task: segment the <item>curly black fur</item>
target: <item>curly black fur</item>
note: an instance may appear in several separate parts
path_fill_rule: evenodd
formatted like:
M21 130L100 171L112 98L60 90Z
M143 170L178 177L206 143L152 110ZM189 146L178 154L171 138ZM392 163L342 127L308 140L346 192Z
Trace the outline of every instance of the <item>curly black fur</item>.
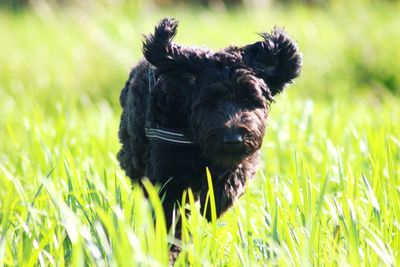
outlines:
M132 70L120 97L120 102L123 109L119 132L119 136L122 147L118 155L121 166L133 182L140 182L141 178L148 177L152 183L163 185L164 208L168 227L172 226L175 203L181 199L184 190L191 188L201 203L201 209L207 219L211 218L210 209L205 207L208 186L205 171L208 166L213 178L213 185L218 216L225 212L245 190L246 180L253 177L257 167L258 151L262 143L270 104L276 94L282 91L286 85L299 75L301 67L301 56L296 44L280 29L275 28L271 34L264 33L260 34L263 40L243 47L231 46L219 52L213 52L206 48L182 47L171 42L177 31L177 20L165 18L156 26L154 34L147 36L143 44L144 59ZM182 130L186 135L196 142L195 146L177 146L172 144L156 142L147 138L144 129L147 124Z

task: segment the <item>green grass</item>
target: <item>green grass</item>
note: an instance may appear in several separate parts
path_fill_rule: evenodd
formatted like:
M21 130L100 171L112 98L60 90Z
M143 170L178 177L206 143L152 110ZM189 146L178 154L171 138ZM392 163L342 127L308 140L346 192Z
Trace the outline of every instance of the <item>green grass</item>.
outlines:
M37 13L27 12L12 14L0 11L0 158L0 266L85 266L165 266L168 262L168 242L178 242L184 249L176 265L213 266L258 266L263 265L326 266L394 266L400 264L400 58L399 5L370 4L365 6L334 6L329 10L295 7L290 9L278 8L256 11L237 10L230 13L185 9L149 11L145 20L137 6L58 10L38 9ZM159 199L154 188L149 185L150 197L147 202L138 188L132 187L114 157L119 148L117 134L120 112L118 97L130 68L140 57L142 33L150 32L157 21L165 15L177 16L182 21L176 41L185 44L207 45L217 49L232 43L242 45L255 41L257 37L254 33L272 29L274 25L285 25L288 32L297 40L304 54L304 68L301 78L273 104L263 148L260 170L246 193L231 210L220 219L207 223L202 217L190 191L187 206L193 214L184 220L183 241L173 240L166 232Z

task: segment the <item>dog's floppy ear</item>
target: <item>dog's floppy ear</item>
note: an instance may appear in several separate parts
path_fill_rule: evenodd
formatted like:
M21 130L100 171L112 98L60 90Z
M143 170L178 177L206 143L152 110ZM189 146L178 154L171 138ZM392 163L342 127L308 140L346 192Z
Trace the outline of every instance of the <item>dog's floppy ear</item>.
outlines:
M164 18L155 28L154 34L151 34L145 37L143 44L143 53L146 59L154 66L163 71L183 71L190 72L195 71L201 59L202 55L189 48L185 48L173 43L172 41L177 32L178 20L171 18Z
M244 63L253 69L257 75L265 81L273 95L281 92L285 87L289 83L300 74L302 62L302 57L296 43L290 39L283 29L275 28L271 34L265 33L259 34L265 40L243 47L244 55Z

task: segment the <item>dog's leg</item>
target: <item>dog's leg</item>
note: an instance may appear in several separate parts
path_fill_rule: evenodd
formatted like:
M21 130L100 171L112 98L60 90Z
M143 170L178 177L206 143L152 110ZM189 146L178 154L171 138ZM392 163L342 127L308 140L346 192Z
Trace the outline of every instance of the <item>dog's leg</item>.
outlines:
M176 240L180 240L182 231L181 230L182 225L180 217L179 208L180 199L182 196L183 191L180 190L176 191L176 188L171 182L163 188L160 193L160 198L161 196L163 202L163 206L166 222L167 230L172 230L174 233L174 237ZM169 254L169 260L171 266L175 262L181 250L181 248L175 244L172 244Z
M241 196L245 192L246 180L244 173L240 169L238 170L230 171L222 174L218 177L215 177L212 182L214 194L216 211L217 218L221 216L225 211L231 207L235 200ZM211 219L211 209L210 202L207 198L209 187L206 181L203 185L200 195L201 212L207 219L209 222Z

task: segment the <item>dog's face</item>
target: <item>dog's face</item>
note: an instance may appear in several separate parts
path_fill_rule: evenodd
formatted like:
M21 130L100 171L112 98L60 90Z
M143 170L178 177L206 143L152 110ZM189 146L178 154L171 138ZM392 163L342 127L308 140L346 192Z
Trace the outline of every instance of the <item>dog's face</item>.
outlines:
M265 96L267 92L267 87L263 80L253 75L251 71L242 67L226 65L221 67L207 67L197 75L197 80L195 92L192 96L193 97L189 121L192 131L193 137L203 150L206 157L213 161L223 165L228 165L235 164L253 153L260 148L264 134L269 104Z
M283 31L276 30L271 34L260 34L265 40L239 48L235 47L230 47L220 52L214 53L206 49L185 48L172 43L172 39L176 33L177 21L170 19L165 19L156 27L154 35L147 36L144 45L144 54L146 58L156 69L160 77L157 87L163 94L163 98L179 99L180 103L174 103L184 105L182 117L187 131L200 147L208 159L216 163L226 166L235 165L259 149L262 143L270 104L273 100L273 96L283 90L286 85L299 75L301 64L301 56L295 43L289 39ZM165 104L160 106L169 106Z

